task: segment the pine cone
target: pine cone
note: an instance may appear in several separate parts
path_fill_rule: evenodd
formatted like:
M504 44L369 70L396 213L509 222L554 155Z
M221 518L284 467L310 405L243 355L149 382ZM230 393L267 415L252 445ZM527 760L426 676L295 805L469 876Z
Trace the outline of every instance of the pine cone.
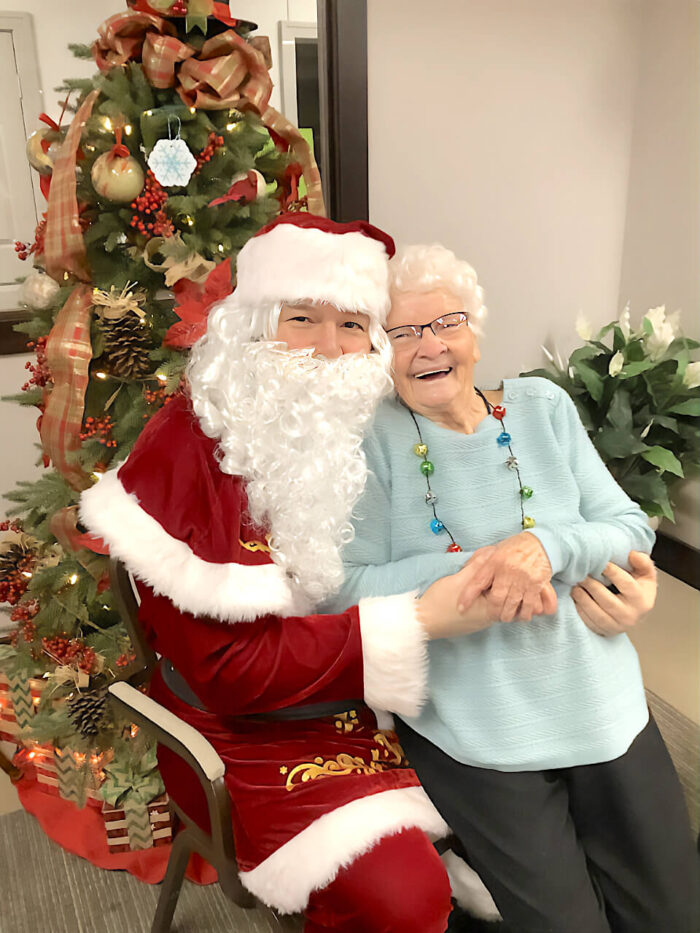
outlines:
M102 320L100 324L105 342L103 357L103 364L110 374L126 379L139 378L149 373L153 367L148 354L153 345L149 327L136 314L128 313L118 320Z
M21 573L30 569L29 565L32 563L32 553L18 544L12 544L0 551L0 580L4 580L10 578L12 574Z
M86 738L90 738L98 733L107 709L107 691L105 687L100 690L79 694L67 700L66 706L70 720L81 735Z

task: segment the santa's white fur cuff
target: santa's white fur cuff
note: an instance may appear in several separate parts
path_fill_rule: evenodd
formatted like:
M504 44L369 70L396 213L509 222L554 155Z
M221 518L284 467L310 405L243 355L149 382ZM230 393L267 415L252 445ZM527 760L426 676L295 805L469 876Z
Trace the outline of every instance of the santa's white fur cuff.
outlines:
M394 596L363 599L359 603L364 673L364 696L368 705L374 708L388 710L403 716L414 717L419 713L427 694L428 663L427 634L418 621L415 592Z

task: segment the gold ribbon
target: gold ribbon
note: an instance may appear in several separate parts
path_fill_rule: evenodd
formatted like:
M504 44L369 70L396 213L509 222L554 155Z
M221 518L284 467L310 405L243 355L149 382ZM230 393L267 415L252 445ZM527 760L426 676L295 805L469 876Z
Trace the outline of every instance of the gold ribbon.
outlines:
M75 288L59 312L46 344L47 361L52 373L53 388L47 397L46 406L41 423L40 434L44 452L72 488L81 491L90 487L93 483L76 459L81 445L80 436L84 406L84 398L89 378L88 373L92 352L90 333L90 316L92 301L92 291L89 286L82 284Z
M99 95L99 90L93 90L86 98L75 115L55 162L48 202L44 252L46 272L62 284L65 272L87 282L90 278L82 232L80 226L76 192L76 155L83 129L92 111L95 101Z
M103 72L132 60L141 60L147 79L152 86L159 88L174 87L186 106L208 110L227 109L250 110L258 114L266 127L284 140L301 166L307 186L308 210L323 217L325 211L320 175L309 146L294 125L275 109L269 106L272 84L263 51L241 37L232 29L206 40L199 52L177 39L172 25L162 18L143 12L128 11L110 18L98 28L99 38L92 48L98 66Z

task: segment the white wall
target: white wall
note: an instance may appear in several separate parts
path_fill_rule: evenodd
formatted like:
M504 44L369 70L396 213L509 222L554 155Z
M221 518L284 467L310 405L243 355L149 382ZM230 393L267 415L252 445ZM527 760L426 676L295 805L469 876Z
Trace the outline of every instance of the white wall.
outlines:
M69 43L91 43L96 38L98 25L110 16L124 8L126 4L116 0L61 0L60 4L51 3L46 0L24 0L21 4L13 0L0 0L0 12L27 12L33 15L39 67L44 93L44 109L52 116L57 117L61 110L56 105L61 96L54 92L53 88L62 84L65 78L89 77L96 70L93 62L76 59L67 48Z
M4 517L6 509L12 505L2 495L11 490L19 480L31 480L38 478L40 469L35 465L40 453L34 445L38 443L39 436L36 430L36 422L39 414L38 410L0 401L0 451L0 516ZM0 396L18 393L28 376L24 363L34 357L17 355L15 356L0 356Z

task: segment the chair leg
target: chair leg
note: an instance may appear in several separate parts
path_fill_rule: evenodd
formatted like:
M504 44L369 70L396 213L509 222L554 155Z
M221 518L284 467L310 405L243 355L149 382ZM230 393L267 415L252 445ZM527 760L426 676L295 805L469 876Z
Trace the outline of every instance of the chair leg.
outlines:
M157 905L156 911L150 933L169 933L172 923L174 913L180 893L191 849L191 844L187 831L182 831L177 836L173 844Z

